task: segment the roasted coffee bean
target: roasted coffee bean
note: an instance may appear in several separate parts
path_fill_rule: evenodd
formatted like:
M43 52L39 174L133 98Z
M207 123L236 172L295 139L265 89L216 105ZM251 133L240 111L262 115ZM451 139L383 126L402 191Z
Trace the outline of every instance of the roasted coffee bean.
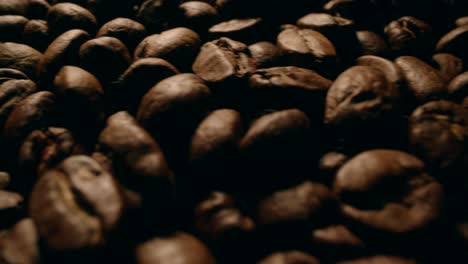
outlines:
M257 263L260 264L293 264L297 263L308 264L320 264L320 262L317 258L302 252L298 251L289 251L287 252L280 252L274 253Z
M360 66L368 66L373 68L378 69L384 73L386 77L389 82L395 84L402 93L401 89L403 86L405 81L401 69L393 62L387 59L380 57L371 55L368 55L360 57L356 60L356 64Z
M249 79L249 85L254 96L254 104L261 106L260 108L282 109L296 107L303 109L304 111L320 113L323 111L324 107L326 94L333 82L323 77L311 70L290 66L288 67L277 67L257 70Z
M29 4L27 17L33 19L45 19L51 6L49 2L46 0L29 0Z
M22 211L23 201L23 197L17 193L0 190L0 229L8 228L13 225L25 215Z
M24 30L22 33L22 38L25 44L27 44L39 51L44 52L50 43L51 39L48 25L46 21L42 20L30 20L25 26Z
M336 152L330 152L323 155L319 161L319 169L321 174L320 178L321 182L325 183L328 185L333 182L337 172L344 164L348 161L349 157L342 153Z
M216 39L221 37L225 37L246 43L252 43L263 38L263 30L262 26L263 22L261 18L247 18L245 19L235 19L227 21L222 22L218 24L214 25L208 30L211 36Z
M457 102L461 102L466 98L468 97L468 72L465 72L457 76L450 82L448 86L448 90L450 98L451 99L455 100Z
M468 55L464 48L468 42L468 25L464 25L466 26L461 26L452 30L445 35L437 42L436 47L436 51L440 53L440 52L444 52L448 53L453 54L461 58L466 59Z
M277 45L284 60L284 63L294 66L316 69L320 74L321 71L328 72L332 66L336 66L337 60L336 50L333 44L322 34L316 31L308 29L302 29L291 27L282 31L277 38Z
M379 256L374 256L361 258L350 260L341 261L336 264L382 264L386 263L391 264L416 264L420 263L413 259L400 257L396 256L388 256L383 255Z
M47 20L52 34L54 36L58 36L61 34L73 29L81 29L87 32L91 35L95 34L97 29L97 23L96 19L92 13L86 9L78 5L71 3L61 3L54 5L50 8L47 16Z
M183 71L190 69L190 67L200 47L201 41L199 35L195 32L187 28L175 28L170 30L164 31L159 34L149 36L142 41L135 50L135 59L147 58L149 57L165 59L174 65L179 69Z
M0 3L0 14L3 15L19 15L26 16L29 5L29 1L31 0L5 0Z
M409 56L403 56L396 59L395 62L401 69L409 90L418 102L426 102L432 99L442 96L446 96L447 92L447 87L446 89L447 82L438 71L423 61L415 57Z
M90 39L90 35L83 30L75 29L66 32L56 38L48 47L44 53L44 57L40 66L40 70L41 84L45 86L51 86L57 72L65 65L79 65L79 51L81 45Z
M10 264L17 263L26 264L35 264L39 263L40 254L39 256L38 237L36 227L31 219L27 218L17 223L9 229L0 231L0 258L4 264Z
M174 75L179 74L179 71L171 64L165 60L157 58L146 58L144 59L140 59L134 62L122 75L119 79L121 85L119 93L120 99L127 110L133 113L136 113L139 104L143 96L155 85L162 80Z
M381 36L376 33L372 31L361 30L363 31L358 31L357 30L356 35L361 47L362 55L368 55L385 56L388 52L388 47L385 41Z
M159 32L168 26L168 21L172 20L171 15L177 8L178 1L168 0L144 0L140 6L136 14L138 21L142 23L147 28L149 32L154 33Z
M46 241L48 247L58 250L67 250L80 249L97 246L103 243L106 236L117 225L123 209L122 202L118 188L112 176L101 168L99 164L87 156L73 156L68 158L55 168L47 171L42 175L32 191L29 206L30 215L37 226L40 237Z
M117 38L124 43L130 52L133 52L137 45L143 40L146 35L146 31L145 27L141 24L133 20L126 18L117 18L110 21L103 25L99 30L96 37L104 37L104 36Z
M10 80L29 80L29 78L22 72L21 71L9 68L0 68L0 85Z
M103 24L108 21L116 18L125 17L129 17L133 16L134 12L133 7L136 4L135 1L121 0L87 0L87 4L86 6L96 17L99 22Z
M9 173L5 172L0 172L0 189L2 190L6 188L10 183L11 181L11 177Z
M414 17L406 16L389 23L384 30L391 48L396 55L424 55L428 50L427 49L432 46L430 45L432 29L430 25L425 22Z
M208 247L192 235L185 233L178 233L168 237L155 238L139 245L136 249L136 258L138 264L164 263L171 264L215 264L216 260L212 255ZM178 256L175 259L174 256Z
M442 185L424 171L425 167L423 162L415 157L403 152L392 150L372 150L361 153L350 160L338 171L334 184L334 190L342 202L342 212L344 216L360 225L366 230L366 235L370 232L378 232L382 234L404 235L416 231L427 228L441 217L444 194Z
M346 226L342 225L333 225L318 229L317 229L312 232L312 242L314 246L321 251L320 255L324 251L335 259L341 259L362 254L365 252L367 246L365 242L358 236L352 232Z
M255 67L258 68L262 68L274 66L277 62L279 57L279 51L275 44L266 41L262 41L250 45L248 48L251 55L254 61Z
M4 16L0 16L0 32L2 33L0 37L0 41L5 42L11 41L12 42L19 42L21 38L21 35L23 31L25 26L28 22L29 20L26 18L22 16L10 15L2 15Z
M179 7L179 16L181 21L176 23L181 25L181 26L189 28L195 31L199 34L203 34L205 32L213 25L219 20L219 15L216 9L210 4L203 1L184 1Z
M453 55L446 53L440 53L433 55L432 60L435 62L436 66L435 68L438 69L440 73L446 80L448 82L452 80L458 75L462 73L464 68L462 59L459 58Z
M297 21L297 25L301 28L306 28L318 31L325 35L331 35L339 33L344 28L351 28L353 25L353 21L345 18L333 16L329 14L323 13L311 13L301 18Z
M18 104L28 96L35 92L36 92L37 88L35 83L29 80L15 80L13 79L0 84L0 99L1 103L0 110L0 126L2 128L10 114Z
M418 107L410 117L409 134L409 140L413 150L426 161L429 166L442 169L446 169L454 166L466 164L468 157L465 147L468 139L468 113L459 105L455 103L447 101L434 101ZM443 177L450 177L448 174Z
M466 16L458 18L455 22L455 24L457 27L461 27L467 25L468 25L468 16Z
M349 19L355 21L356 24L363 26L366 24L371 26L376 25L375 21L376 19L375 15L377 14L375 6L370 1L350 0L330 0L323 6L323 10L328 13L331 13L332 15Z
M40 52L26 45L10 42L0 43L0 68L10 68L18 70L26 74L30 79L35 80L37 79L37 75L39 64L44 56Z
M30 95L18 103L7 119L4 127L3 134L9 145L16 149L22 141L29 133L38 128L46 126L51 120L51 116L55 108L55 96L51 92L41 91Z

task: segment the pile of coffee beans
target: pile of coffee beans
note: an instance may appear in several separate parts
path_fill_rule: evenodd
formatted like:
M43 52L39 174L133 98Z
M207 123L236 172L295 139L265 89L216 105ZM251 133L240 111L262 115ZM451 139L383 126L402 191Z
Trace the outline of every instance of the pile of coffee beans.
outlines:
M0 0L0 264L102 263L169 264L401 264L468 263L468 5L467 1L423 0Z

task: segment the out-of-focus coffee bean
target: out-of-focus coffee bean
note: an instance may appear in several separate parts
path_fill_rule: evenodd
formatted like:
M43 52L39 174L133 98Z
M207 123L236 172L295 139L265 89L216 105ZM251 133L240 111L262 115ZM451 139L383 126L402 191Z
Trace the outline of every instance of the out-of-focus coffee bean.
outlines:
M0 258L4 264L10 264L17 263L22 264L35 264L40 263L40 256L39 251L37 230L32 220L28 218L26 218L17 223L9 229L0 231Z
M29 80L29 78L22 72L18 70L9 68L0 68L0 85L4 83L5 82L12 80Z
M280 252L274 253L261 260L258 264L293 264L297 263L310 264L320 264L320 261L315 257L299 251L290 251L286 252Z
M135 1L121 0L87 0L86 6L88 10L90 10L96 17L99 22L103 24L108 21L117 18L125 17L129 17L133 16L134 12L133 7Z
M334 255L333 258L338 259L342 259L351 256L361 254L365 251L367 245L365 243L361 238L352 232L346 226L342 225L332 225L323 228L317 229L312 232L312 242L315 247L322 251L330 251L329 255Z
M467 59L468 53L464 48L468 42L468 25L464 25L456 28L451 31L447 33L437 42L435 51L439 53L444 52L452 54L463 59Z
M43 20L30 20L25 26L24 30L22 33L22 38L25 44L27 44L39 51L44 52L50 43L51 39L49 30L47 22Z
M26 16L28 9L30 0L5 0L0 3L0 14L3 15L17 15Z
M99 164L87 156L73 156L63 161L59 166L44 173L36 184L31 194L29 207L30 214L37 226L40 237L45 240L50 248L58 250L69 250L93 247L103 243L107 233L115 227L122 213L122 201L116 184L112 176L101 168Z
M5 42L11 41L12 42L20 42L22 32L23 32L25 25L30 21L26 18L22 16L12 15L3 15L1 16L0 17L0 32L3 32L0 36L0 41Z
M23 201L24 200L22 196L16 193L7 191L0 190L0 229L8 228L13 225L24 216L24 212L22 211Z
M247 18L245 19L235 19L227 21L222 22L212 26L208 31L213 38L225 37L246 43L252 43L258 40L260 40L264 37L263 30L262 26L263 22L261 18Z
M465 72L457 76L450 82L448 86L448 90L450 98L451 99L457 102L462 102L467 96L468 98L468 72Z
M320 180L328 185L333 182L337 172L344 164L348 161L349 157L342 153L336 152L330 152L323 155L319 161L319 168L321 175L322 173Z
M279 56L279 51L275 44L266 41L262 41L250 45L248 48L251 55L254 61L255 67L257 68L261 68L270 67L277 63Z
M427 23L414 17L409 16L405 16L389 23L384 30L391 48L396 55L423 55L430 50L431 37L432 30L431 26Z
M37 79L37 75L39 64L44 56L40 52L34 49L29 46L22 44L10 42L0 43L0 68L10 68L18 70L26 74L30 79L35 80Z
M135 60L138 59L151 57L165 59L182 71L185 71L189 69L199 50L201 43L199 35L195 32L187 28L175 28L170 30L164 31L159 34L152 35L144 39L137 47L135 51Z
M464 68L463 64L463 60L451 54L445 53L439 53L434 55L433 54L432 60L435 62L436 66L435 68L439 70L440 74L449 82L453 79L458 75L462 73Z
M301 18L297 21L297 25L301 28L306 28L318 31L325 35L339 33L341 27L353 27L353 21L345 18L333 16L329 14L323 13L311 13Z
M357 38L359 41L361 47L362 53L362 55L369 55L384 56L386 55L388 51L388 47L385 41L381 36L376 33L372 31L369 31L364 30L360 31L357 31L356 34Z
M113 37L118 39L124 43L130 52L133 52L137 45L143 40L146 35L146 31L145 27L141 24L133 20L126 18L117 18L110 21L103 25L99 30L96 37L105 37L103 36Z
M86 9L78 5L71 3L60 3L52 6L49 10L47 17L48 24L50 28L51 32L53 36L58 36L61 34L73 29L81 29L87 32L91 35L95 35L97 28L97 23L96 19L92 13Z
M219 15L216 9L211 5L202 1L184 1L178 8L180 19L182 21L176 23L181 25L181 26L189 28L195 31L199 34L203 34L205 32L213 25L219 20Z
M216 260L212 255L208 247L192 235L185 233L177 233L172 236L166 237L156 238L143 243L137 246L136 251L137 264L167 263L170 264L215 264ZM177 259L173 257L177 255Z
M361 258L350 260L341 261L336 264L376 264L381 263L381 264L385 263L398 264L416 264L420 263L413 259L396 256L389 256L382 255L378 256L374 256Z
M376 14L375 10L375 6L369 1L351 0L330 0L323 6L323 10L335 16L341 17L355 21L356 25L362 26L366 24L370 25L374 25L377 23L374 23Z
M461 27L467 25L468 25L468 16L463 16L465 17L461 17L457 19L456 18L455 24L457 27Z
M2 128L10 114L20 102L33 93L36 92L37 88L35 83L29 80L9 80L0 85L0 99L1 103L0 112L0 126Z

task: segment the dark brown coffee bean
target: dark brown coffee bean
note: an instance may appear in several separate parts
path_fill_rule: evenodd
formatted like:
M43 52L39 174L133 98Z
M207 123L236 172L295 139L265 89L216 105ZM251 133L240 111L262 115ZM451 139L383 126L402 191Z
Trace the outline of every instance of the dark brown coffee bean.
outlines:
M333 182L337 172L348 160L350 158L344 154L336 152L330 152L321 157L321 158L319 162L319 168L321 175L322 173L320 180L328 185Z
M159 34L149 36L142 41L137 47L135 51L135 60L138 59L151 57L156 58L161 58L167 60L181 70L184 71L189 69L199 50L201 42L199 35L195 32L187 28L175 28L170 30L164 31Z
M46 91L42 91L30 95L16 105L16 106L9 116L4 127L3 134L8 143L15 147L19 146L20 142L31 132L36 129L45 126L51 119L56 103L54 94Z
M37 90L35 83L29 80L9 80L0 85L0 126L2 128L10 114L20 102L33 93Z
M368 66L377 69L381 70L385 75L387 79L390 83L394 83L400 90L405 82L403 74L400 68L393 62L387 59L380 57L371 55L367 55L360 57L356 60L356 64L360 66Z
M115 227L119 220L123 209L122 202L118 188L112 176L101 168L98 163L86 156L73 156L63 161L57 168L46 171L35 185L30 197L30 214L36 224L41 238L45 240L49 248L60 250L82 249L96 246L103 243L107 233Z
M244 79L250 75L255 69L254 62L249 53L248 48L245 44L226 38L219 38L221 39L206 43L202 46L201 50L192 67L194 73L207 82L217 84Z
M369 1L349 0L329 0L323 7L324 11L331 14L335 16L346 18L354 21L358 24L368 24L372 25L375 18L375 9L373 5Z
M28 18L35 19L45 19L51 6L47 0L29 0L28 14Z
M206 238L215 243L219 243L228 242L224 240L236 239L236 236L251 232L255 229L255 224L253 220L247 216L243 215L241 211L235 206L234 199L227 194L220 192L212 192L209 197L197 205L195 209L196 223L197 231Z
M252 43L261 39L264 37L262 26L263 22L261 18L247 18L245 19L235 19L227 21L222 22L218 24L214 25L208 30L211 36L215 38L225 37L246 43Z
M215 264L216 260L212 255L208 247L192 235L185 233L178 233L169 237L155 238L139 245L136 249L136 255L137 263L140 264L165 263L170 264ZM177 259L173 257L177 255Z
M23 197L17 193L0 190L0 229L4 229L9 227L15 224L19 220L23 217L22 207L23 205Z
M30 20L26 25L22 34L22 36L24 43L29 45L39 51L44 52L50 43L51 39L49 30L47 22L43 20Z
M440 74L449 82L457 76L463 72L463 60L451 54L445 53L440 53L433 55L432 60L435 62L436 66L435 68L439 70Z
M130 52L133 52L137 45L143 40L146 35L146 31L145 27L141 24L133 20L126 18L117 18L110 21L103 25L99 30L96 37L105 37L103 36L113 37L118 39L124 43Z
M274 44L270 42L262 41L263 42L258 42L250 45L248 48L251 55L254 61L255 67L258 68L272 67L278 60L279 56L279 51L275 44Z
M137 4L136 1L120 0L87 0L87 6L86 4L87 9L91 11L96 17L99 22L103 24L113 19L117 18L130 17L134 16L134 6Z
M421 102L425 102L430 100L447 94L446 81L438 71L423 61L415 57L409 56L403 56L396 59L395 62L401 69L409 89L417 101Z
M443 36L438 42L436 46L436 51L440 53L440 52L444 52L449 53L464 59L467 58L468 54L464 48L468 42L468 25L464 25L454 29Z
M0 44L0 68L10 68L18 70L26 74L30 79L35 80L37 79L37 75L39 64L44 56L40 52L26 45L15 43L9 42L5 42Z
M22 72L21 71L9 68L0 68L0 85L4 83L5 82L12 80L29 80L29 78Z
M82 67L90 72L94 75L104 84L110 83L118 80L120 76L128 67L131 63L132 59L126 46L119 39L112 37L102 37L90 40L84 43L80 48L79 54Z
M376 33L372 31L369 31L364 30L360 31L357 31L356 34L357 38L359 41L361 47L362 53L362 55L369 55L384 56L386 55L388 51L388 47L385 41L381 36Z
M47 16L47 20L52 34L54 36L58 36L63 33L70 30L77 29L81 29L87 32L91 35L95 35L97 28L97 23L96 19L92 13L86 9L78 5L71 3L61 3L54 5L50 8Z
M5 188L9 185L11 181L11 177L9 173L5 172L0 172L0 190L6 189Z
M415 152L426 161L429 166L444 169L459 165L463 165L468 159L465 147L468 140L468 115L460 105L447 101L434 101L421 106L414 111L410 118L409 136L409 140ZM444 177L449 177L449 175L444 175Z
M219 16L217 10L210 4L203 1L184 1L179 7L180 18L181 22L178 22L184 27L190 28L200 34L207 31L209 28L219 20Z
M157 58L147 58L143 59L140 59L136 61L124 72L120 78L121 86L121 91L119 91L123 104L130 112L135 113L142 98L152 87L162 80L174 75L179 74L179 71L171 64L165 60Z
M26 16L29 5L29 0L5 0L0 3L0 14L3 15L17 15Z
M430 25L423 21L411 16L405 16L389 23L384 30L391 48L394 53L398 55L415 55L424 54L431 45L429 46L432 29Z
M174 195L174 180L163 153L159 146L143 128L139 126L135 119L126 112L119 112L109 117L106 126L99 137L99 143L100 147L109 157L113 157L113 164L115 173L122 181L125 186L142 194L144 199L149 199L143 202L150 204L158 203L162 199L166 200Z
M379 256L374 256L355 259L351 260L341 261L336 264L416 264L420 263L413 259L396 256L388 256L383 255Z
M70 131L63 128L50 127L44 130L35 130L29 134L20 147L18 161L24 176L31 177L26 181L33 182L37 179L32 176L34 175L41 175L45 170L53 168L55 166L67 157L84 153L84 151Z
M41 85L47 86L51 86L57 72L65 65L79 65L79 51L81 45L90 39L90 35L86 32L82 30L77 29L75 30L71 30L64 33L55 39L48 47L44 54L44 58L41 63L40 67Z
M39 263L39 256L38 237L36 227L31 219L27 218L20 221L8 230L4 230L0 232L0 258L4 264L10 264L17 263L26 264L35 264Z
M285 61L289 65L326 71L332 66L336 65L337 57L336 51L334 45L322 34L316 31L308 29L300 29L292 27L282 31L277 38L277 45Z
M415 157L400 151L390 150L370 150L362 153L351 159L338 171L333 188L343 203L342 212L347 218L361 225L368 231L377 231L381 234L388 233L398 235L402 235L428 227L441 216L444 193L442 185L424 172L424 163Z
M145 26L149 32L154 33L159 32L168 26L167 21L172 19L171 14L173 14L177 7L179 1L167 0L144 0L140 6L136 14L138 21L145 25Z
M400 98L400 94L396 85L388 80L383 72L375 68L367 66L355 66L342 73L335 81L328 92L326 102L325 123L334 126L346 126L350 125L355 126L357 123L366 124L380 120L394 113L398 106L398 102Z
M7 41L16 42L20 42L22 33L26 24L30 21L26 18L22 16L12 15L3 15L1 16L0 17L0 32L2 33L0 36L0 41L3 42L9 42Z
M335 252L332 253L341 253L335 258L342 258L342 256L344 248L355 251L366 247L365 242L355 234L350 231L346 226L342 225L334 225L323 228L314 230L312 233L312 241L316 246L329 248Z
M280 252L272 254L259 262L257 263L260 264L299 264L297 263L306 264L320 264L320 262L317 258L302 252L298 251L290 251L286 252Z
M468 16L463 16L465 17L461 17L457 19L456 18L455 24L457 27L461 27L467 25L468 25Z
M457 102L462 102L467 96L468 98L468 72L465 72L457 76L449 83L448 87L448 91L451 99Z
M249 84L255 97L253 104L261 104L261 107L267 108L280 109L296 107L311 112L321 112L324 107L326 94L333 82L323 77L311 70L290 66L288 67L277 67L257 70L249 79Z

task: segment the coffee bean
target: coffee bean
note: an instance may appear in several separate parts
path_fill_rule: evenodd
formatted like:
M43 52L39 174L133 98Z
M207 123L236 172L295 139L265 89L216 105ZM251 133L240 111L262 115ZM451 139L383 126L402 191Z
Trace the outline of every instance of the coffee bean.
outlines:
M391 48L396 55L423 55L430 46L427 42L430 42L431 33L432 29L430 25L425 22L414 17L406 16L389 23L384 30Z
M37 88L35 83L29 80L9 80L0 85L0 99L1 103L0 118L0 127L3 127L8 117L18 104L28 96L35 92L36 92Z
M0 3L0 14L3 15L17 15L26 16L29 5L29 1L31 0L5 0Z
M5 42L11 41L12 42L19 42L21 38L21 35L25 26L28 22L29 20L26 18L22 16L10 15L3 15L1 16L0 17L0 32L2 32L2 36L0 36L0 41Z
M104 37L104 36L117 38L124 43L130 52L133 52L137 45L143 40L146 35L146 31L145 27L141 24L133 20L126 18L117 18L110 21L103 25L99 30L96 37Z
M362 55L369 55L384 56L387 54L388 50L387 44L383 38L375 32L371 31L361 30L363 31L357 31L356 34L357 38L359 41L361 47L362 53Z
M112 176L101 168L95 161L86 156L73 156L63 161L57 168L46 171L35 185L31 195L29 212L37 226L41 238L45 240L49 247L58 250L70 250L97 246L103 243L106 236L117 224L122 212L122 201L117 186Z
M29 18L36 19L45 19L51 6L49 2L46 0L29 0L29 3L27 15Z
M402 264L416 264L420 263L416 261L412 259L395 256L386 256L382 255L380 256L374 256L361 258L357 259L342 261L341 261L336 264L372 264L383 263Z
M30 20L25 26L23 33L22 31L22 36L24 43L31 46L39 51L44 52L49 45L51 40L49 29L47 22L43 20Z
M11 177L9 173L5 172L0 172L0 189L4 189L9 185L11 181Z
M177 23L184 27L190 28L198 33L203 35L203 32L205 32L213 25L219 20L219 15L217 10L213 6L208 3L201 1L184 1L179 7L179 16L181 21Z
M0 223L0 229L3 229L11 227L13 225L24 216L24 212L22 211L23 203L23 197L17 193L6 191L0 190L0 214L1 218Z
M38 237L36 228L32 220L27 218L16 223L14 226L7 230L3 230L0 240L0 257L4 263L26 263L35 264L39 263L39 256Z
M465 72L457 76L449 83L448 87L448 91L451 99L455 100L457 102L462 102L467 96L468 98L468 72Z
M136 258L138 264L164 263L193 264L213 264L217 263L207 246L190 234L180 232L182 233L177 233L172 236L168 237L155 238L139 245L136 249ZM173 258L177 255L177 259Z
M348 28L353 27L353 21L345 18L334 16L324 13L311 13L301 18L297 21L297 25L301 28L306 28L318 31L325 35L331 34L331 35L339 33L344 28Z
M260 264L292 264L296 263L311 264L319 264L320 262L318 259L312 256L302 252L298 251L289 251L287 252L280 252L272 254L259 262L257 263Z
M279 51L275 44L265 41L261 41L263 42L258 42L250 45L248 48L251 55L254 61L255 67L258 68L264 68L273 66L277 63L279 56Z
M18 70L26 74L30 79L35 80L37 79L37 75L39 64L44 56L40 52L26 45L10 42L0 43L0 68L10 68Z
M463 47L465 47L468 42L468 25L458 27L447 33L437 42L436 47L436 51L440 53L440 52L444 52L449 53L464 59L467 58L468 54Z
M459 58L453 55L446 53L439 53L434 55L433 54L432 60L435 62L436 66L435 68L439 70L441 75L449 82L455 78L458 75L462 73L464 68L462 59Z
M350 256L358 254L363 252L366 247L365 243L362 239L352 232L346 226L342 225L334 225L314 230L312 233L312 243L314 243L314 246L319 248L322 250L326 250L331 252L335 259L341 259L345 256Z
M177 9L177 1L169 0L145 0L139 7L138 11L136 13L136 18L146 27L149 32L154 33L159 32L163 29L167 27L168 24L167 21L172 19L170 15Z
M360 66L368 66L373 68L378 69L384 73L386 77L389 82L395 84L401 92L401 89L404 85L405 80L402 72L400 68L393 62L387 59L380 57L371 55L367 55L360 57L356 60L356 64Z
M235 19L227 21L222 22L218 24L214 25L208 30L210 34L213 38L225 37L233 39L247 43L251 43L264 37L262 26L263 22L261 18L248 18L246 19Z
M86 9L78 5L71 3L61 3L54 5L50 8L47 16L47 20L52 34L54 36L58 36L61 34L73 29L81 29L87 32L91 35L95 34L97 29L97 23L96 19L92 13Z
M423 105L417 108L410 117L409 138L410 143L415 151L419 155L432 167L446 169L455 166L460 166L468 160L465 149L468 133L468 115L460 105L447 101L434 101ZM448 175L443 177L450 177Z
M403 235L427 227L441 217L444 192L442 186L430 176L424 172L424 163L415 157L400 151L390 150L372 150L361 153L350 160L338 171L334 185L334 190L342 202L342 213L349 219L363 226L368 232L375 231L381 234L386 233L397 235Z
M9 68L0 68L0 85L10 80L29 80L29 78L22 72L21 71Z
M463 17L458 18L455 22L455 24L457 27L461 27L467 25L468 25L468 17L465 16Z
M170 30L161 32L160 34L152 35L144 39L138 46L135 51L135 59L138 59L151 57L165 59L174 65L179 69L183 71L189 69L200 47L200 38L197 33L187 28L175 28Z

